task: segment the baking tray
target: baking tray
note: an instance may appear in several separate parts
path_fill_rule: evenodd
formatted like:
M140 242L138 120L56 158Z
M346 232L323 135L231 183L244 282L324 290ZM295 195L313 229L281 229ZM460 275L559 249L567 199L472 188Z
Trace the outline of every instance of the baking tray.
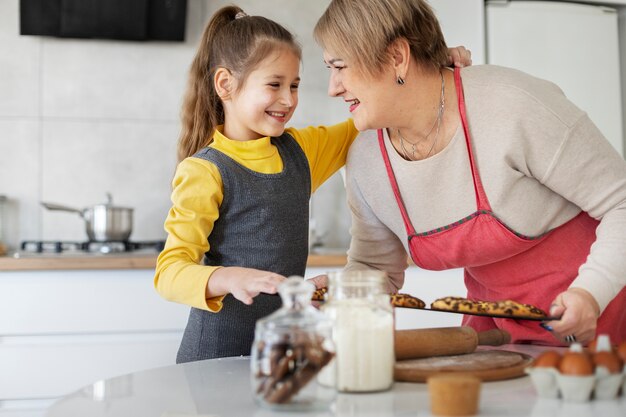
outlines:
M557 321L562 318L559 316L536 317L534 316L517 316L513 317L508 315L500 314L486 313L474 312L476 313L436 309L426 307L422 308L405 306L395 306L394 304L393 308L401 308L415 310L421 310L445 313L461 314L466 315L478 316L496 318L501 318L515 320L526 320L543 322L552 321ZM326 301L315 300L315 302L322 304Z
M523 316L517 316L513 317L508 315L499 314L483 313L475 313L455 311L435 309L431 308L420 308L422 309L407 307L399 307L393 306L396 308L408 308L416 310L422 310L438 312L443 313L450 313L467 315L488 317L495 318L502 318L516 320L548 321L559 320L561 319L561 317L549 316L545 317Z

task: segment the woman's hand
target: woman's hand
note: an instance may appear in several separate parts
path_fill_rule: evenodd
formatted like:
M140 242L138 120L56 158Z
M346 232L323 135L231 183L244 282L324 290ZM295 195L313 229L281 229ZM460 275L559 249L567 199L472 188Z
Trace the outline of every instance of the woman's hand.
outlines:
M448 65L463 68L461 67L472 66L471 51L467 49L463 46L458 46L456 47L448 49Z
M550 312L550 316L561 316L561 320L548 322L546 325L551 328L554 336L566 343L570 343L576 341L585 344L593 340L595 336L599 311L598 303L588 291L578 288L571 288L566 291L558 295L551 305Z
M252 304L253 298L261 293L276 294L278 285L287 278L275 273L251 268L237 267L223 267L214 271L209 280L207 286L206 297L210 298L231 293L235 298L248 305Z

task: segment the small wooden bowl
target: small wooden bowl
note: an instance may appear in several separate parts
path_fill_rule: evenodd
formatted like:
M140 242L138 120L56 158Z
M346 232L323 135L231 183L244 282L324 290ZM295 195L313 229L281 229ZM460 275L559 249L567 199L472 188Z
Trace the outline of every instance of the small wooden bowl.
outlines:
M477 377L471 375L451 374L442 373L431 376L427 380L430 397L430 401L431 411L433 415L442 416L469 416L477 414L480 394L481 380Z

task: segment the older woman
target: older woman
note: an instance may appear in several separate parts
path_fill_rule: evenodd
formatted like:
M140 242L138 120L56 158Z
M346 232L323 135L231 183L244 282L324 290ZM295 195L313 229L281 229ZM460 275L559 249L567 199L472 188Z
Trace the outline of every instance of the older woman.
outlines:
M608 333L614 342L626 340L626 161L613 149L586 114L570 102L556 85L512 69L485 65L453 70L446 69L447 49L436 16L424 0L333 0L315 27L315 37L324 49L324 58L330 70L329 94L347 102L356 127L362 132L352 146L347 163L347 188L353 223L348 269L375 268L388 272L394 291L402 287L408 252L417 266L435 270L464 267L468 298L484 300L511 299L543 308L561 319L538 326L536 322L464 316L464 323L480 330L498 327L510 331L514 342L548 344L592 340L597 333Z

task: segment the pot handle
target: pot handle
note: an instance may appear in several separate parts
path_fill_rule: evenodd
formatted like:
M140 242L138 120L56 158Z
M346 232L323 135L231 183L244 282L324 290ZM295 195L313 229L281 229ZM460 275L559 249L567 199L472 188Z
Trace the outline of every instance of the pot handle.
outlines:
M73 212L77 213L82 217L84 217L84 213L83 210L81 210L74 208L54 203L50 203L42 202L41 203L42 206L49 210L56 211L62 211Z

